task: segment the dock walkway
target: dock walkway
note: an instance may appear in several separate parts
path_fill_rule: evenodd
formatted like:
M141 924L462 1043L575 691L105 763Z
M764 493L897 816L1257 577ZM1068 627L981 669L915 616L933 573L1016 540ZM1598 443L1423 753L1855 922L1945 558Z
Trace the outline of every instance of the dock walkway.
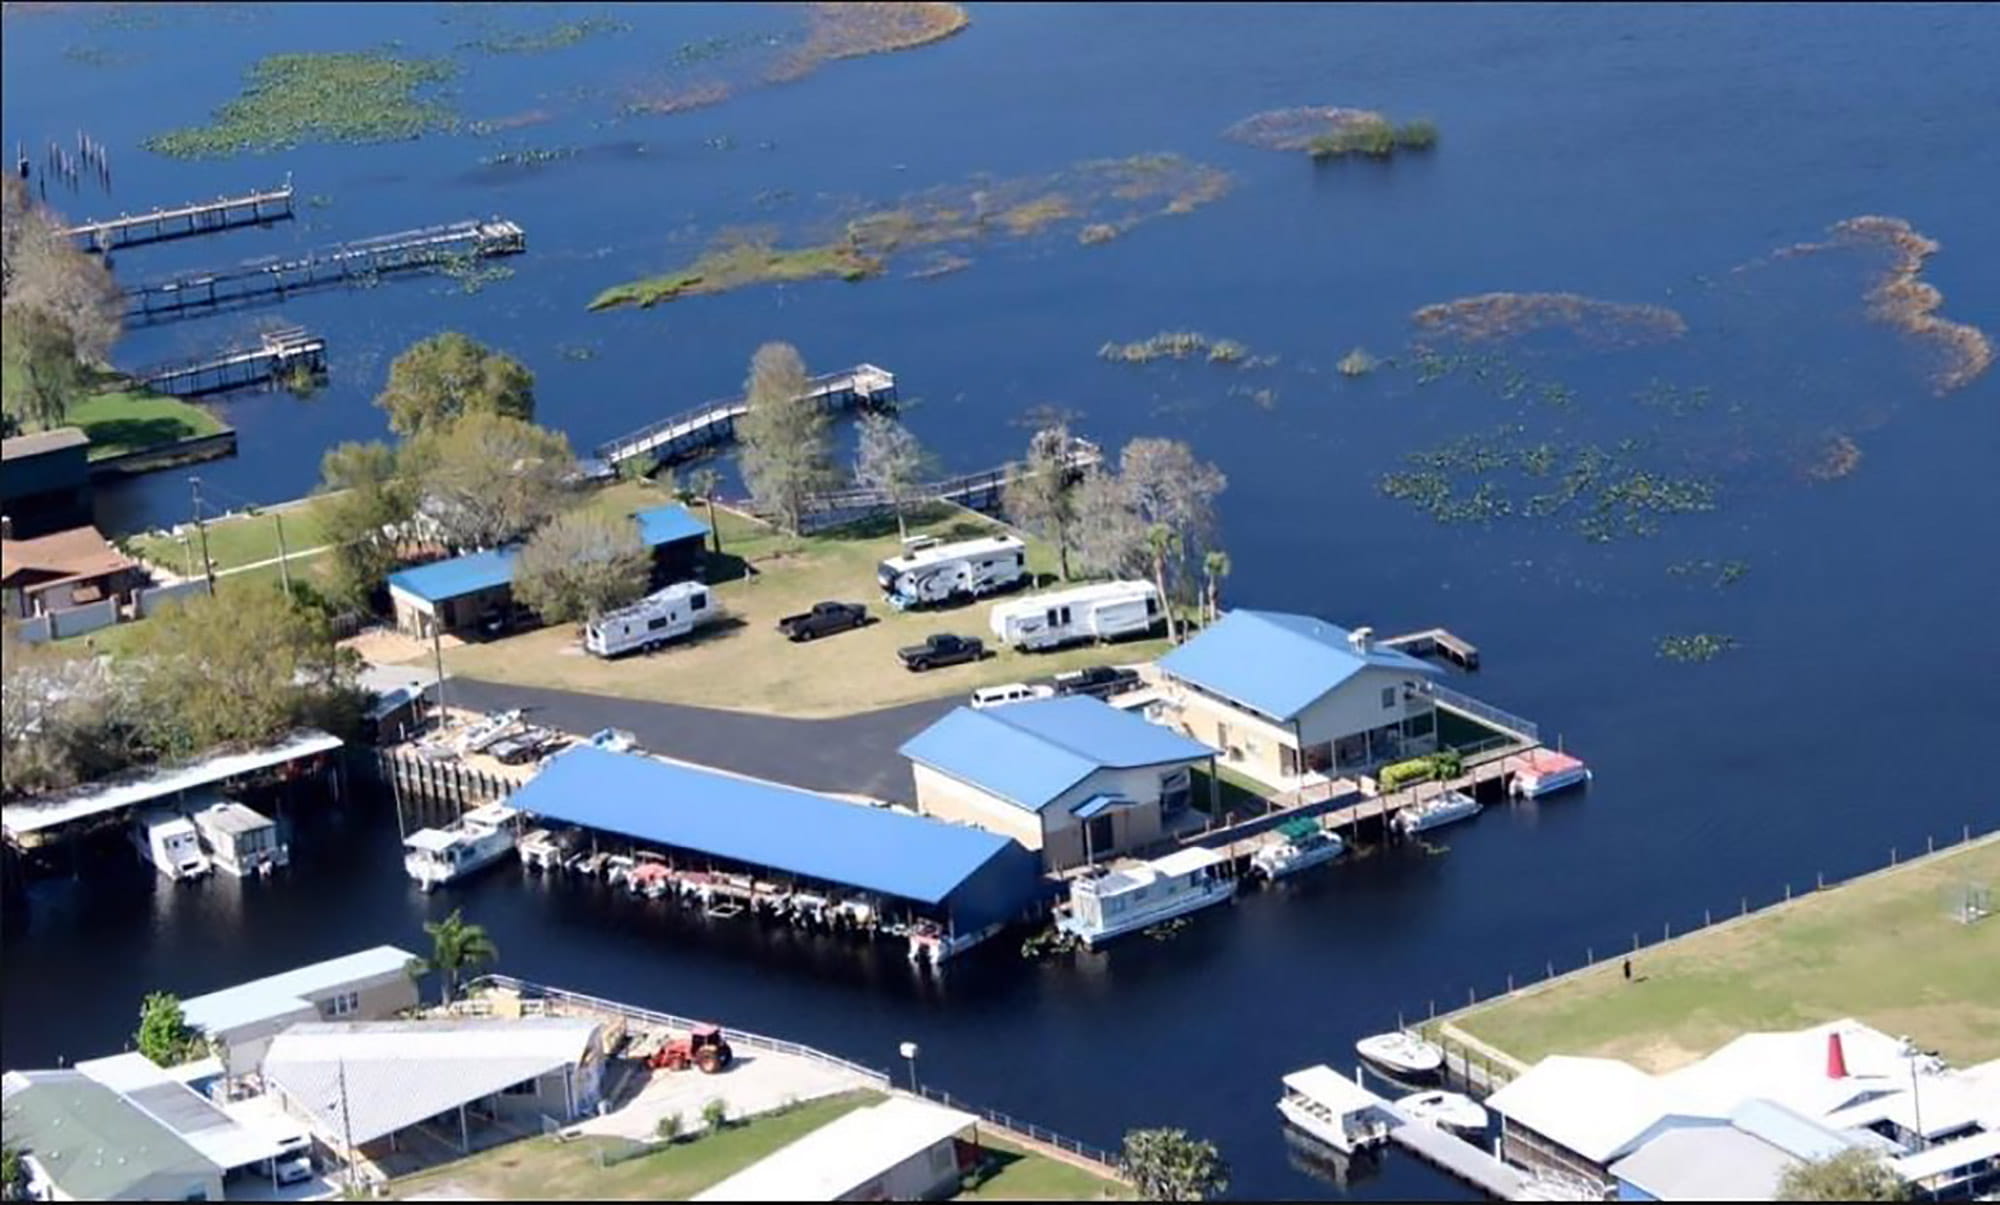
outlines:
M912 496L928 501L944 501L982 512L997 512L1003 501L1006 483L1020 466L1011 461L995 467L927 483L912 490ZM809 496L802 510L802 527L808 531L823 530L864 519L888 510L894 504L887 492L867 487L853 487ZM1073 436L1063 456L1063 473L1078 473L1102 463L1102 450L1090 440Z
M143 325L272 294L282 294L316 287L367 281L385 273L435 266L457 260L514 254L525 250L525 231L514 222L496 218L435 226L326 247L293 258L263 257L217 271L186 273L135 285L124 291L127 324Z
M1488 1152L1444 1130L1421 1121L1406 1120L1389 1130L1388 1139L1424 1160L1501 1200L1520 1200L1529 1183L1529 1178Z
M64 229L63 233L77 242L82 249L100 252L289 219L294 216L294 189L289 176L279 188L161 208L139 214L84 222Z
M1480 663L1479 652L1476 646L1442 627L1437 627L1377 640L1379 646L1398 650L1420 658L1441 657L1469 671L1477 671Z
M740 397L713 401L670 416L596 446L595 457L614 467L633 460L650 459L653 465L665 465L703 450L734 441L736 421L748 412L748 399ZM851 368L810 378L805 397L832 411L855 409L893 409L897 399L894 373L864 362Z
M213 355L153 366L136 375L145 387L155 392L182 397L193 397L276 381L290 373L302 370L316 376L326 369L326 340L297 326L265 331L255 344L227 348Z

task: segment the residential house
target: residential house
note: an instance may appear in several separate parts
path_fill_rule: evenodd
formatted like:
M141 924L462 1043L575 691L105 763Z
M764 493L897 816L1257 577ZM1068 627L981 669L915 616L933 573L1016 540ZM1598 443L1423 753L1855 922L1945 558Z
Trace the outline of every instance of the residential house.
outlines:
M1388 762L1436 751L1437 717L1429 683L1442 671L1405 653L1375 644L1370 628L1348 630L1310 616L1237 609L1160 659L1157 665L1160 700L1148 710L1155 719L1221 751L1222 763L1279 790L1296 788L1313 775L1333 777L1365 773Z
M134 591L146 584L147 576L141 565L114 549L93 526L84 525L23 539L10 532L0 539L0 599L8 616L19 620L108 601L121 608L131 602Z
M958 1194L963 1172L977 1163L977 1116L900 1094L875 1105L849 1112L691 1198L696 1201L906 1201L944 1199Z
M193 1147L182 1135L120 1094L77 1069L6 1073L0 1080L0 1114L8 1147L19 1151L28 1174L30 1196L36 1199L79 1200L223 1200L222 1170Z
M418 1004L417 985L408 968L417 956L406 950L385 944L185 1000L182 1005L185 1020L222 1044L226 1074L236 1078L257 1071L274 1037L299 1022L388 1019Z
M899 751L911 761L918 805L923 814L971 824L1007 836L1040 853L1044 870L1060 870L1156 843L1192 803L1193 767L1212 768L1216 750L1089 697L1072 696L1021 702L982 709L959 707L905 743Z

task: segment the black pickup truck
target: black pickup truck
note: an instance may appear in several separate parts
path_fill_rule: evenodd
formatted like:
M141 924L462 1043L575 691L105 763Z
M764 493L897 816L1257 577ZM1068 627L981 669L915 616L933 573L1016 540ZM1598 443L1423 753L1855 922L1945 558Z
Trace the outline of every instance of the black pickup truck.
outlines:
M777 625L779 632L794 642L801 642L863 626L868 622L866 608L862 605L842 602L823 601L814 604L810 611L780 618Z
M1086 695L1102 699L1140 686L1141 679L1136 671L1112 666L1100 665L1054 675L1054 685L1057 695Z
M899 649L896 654L905 667L913 672L921 672L937 667L979 661L985 654L983 642L976 638L965 638L950 634L933 634L924 643Z

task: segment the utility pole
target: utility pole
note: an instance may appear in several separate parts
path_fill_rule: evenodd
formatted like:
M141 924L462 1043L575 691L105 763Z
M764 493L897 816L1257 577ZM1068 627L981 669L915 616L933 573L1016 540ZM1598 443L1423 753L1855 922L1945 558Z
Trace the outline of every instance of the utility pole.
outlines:
M431 617L431 629L436 677L438 726L441 731L447 722L444 680L444 670L441 651L441 626L437 617L434 613Z
M282 513L274 509L273 514L280 557L279 561L282 587L288 600L293 598L293 594L288 565L288 557L282 523Z
M356 1190L355 1161L343 1057L337 1061L337 1070L344 1146L343 1159L345 1164L348 1195L353 1196Z
M194 520L199 537L203 573L208 584L210 596L214 594L215 576L210 558L205 526L201 512L201 501L198 475L191 475L189 479L192 492L192 503Z

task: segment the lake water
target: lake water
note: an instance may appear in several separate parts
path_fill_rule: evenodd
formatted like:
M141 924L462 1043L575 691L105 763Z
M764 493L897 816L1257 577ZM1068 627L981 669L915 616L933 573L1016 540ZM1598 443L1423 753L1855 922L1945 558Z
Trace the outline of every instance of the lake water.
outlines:
M1951 320L2000 329L1998 26L1981 7L978 7L965 34L923 50L827 64L799 83L760 87L729 55L675 69L680 46L798 29L786 8L618 10L635 29L541 55L453 51L489 29L538 30L597 10L304 6L165 10L139 20L75 11L7 16L4 139L36 149L81 127L110 148L116 191L50 195L76 217L268 185L291 171L304 197L297 222L121 253L117 270L140 277L491 213L522 223L531 249L478 293L426 276L133 332L116 354L131 365L207 349L279 316L328 336L333 380L311 401L256 395L223 404L243 452L201 469L205 493L234 505L302 494L329 444L386 433L371 399L398 350L439 329L460 329L522 357L537 373L540 416L582 446L736 387L758 342L787 338L821 369L868 359L899 373L911 427L955 470L1004 460L1023 442L1022 411L1054 403L1107 446L1144 433L1186 438L1231 476L1221 513L1234 601L1398 630L1444 623L1482 646L1481 697L1537 719L1598 771L1588 798L1490 815L1448 836L1443 856L1375 858L1247 899L1179 936L1071 964L1031 967L995 950L929 981L902 963L799 942L754 948L617 903L524 886L509 872L430 901L406 887L386 818L358 813L307 843L306 864L275 886L40 888L6 934L4 1058L10 1067L88 1055L119 1042L145 989L194 992L377 941L420 942L422 919L459 904L494 932L511 973L797 1038L887 1067L903 1038L922 1042L925 1081L1107 1146L1129 1125L1178 1124L1221 1143L1242 1195L1332 1196L1334 1189L1289 1167L1272 1106L1281 1073L1316 1060L1349 1065L1352 1040L1409 1014L1725 909L2000 820L2000 799L1965 763L1999 735L2000 390L1993 373L1935 397L1926 347L1864 315L1881 258L1848 250L1756 263L1857 214L1898 215L1944 246L1924 267ZM1084 248L1068 228L969 247L967 269L925 280L913 255L876 281L753 288L639 311L585 312L601 287L687 262L722 228L769 224L787 239L829 224L841 206L1146 152L1173 152L1232 173L1227 197ZM467 122L547 111L549 121L509 132L187 162L149 155L142 138L203 119L262 55L370 47L461 60L452 103ZM1590 543L1565 521L1442 525L1376 488L1410 453L1507 423L1559 444L1636 440L1635 465L1716 483L1714 510L1662 517L1658 534ZM1646 348L1585 349L1559 335L1501 345L1515 370L1574 392L1563 408L1505 396L1467 370L1421 385L1406 353L1416 307L1492 291L1562 292L1676 308L1688 333ZM1251 112L1313 103L1433 117L1444 137L1431 154L1325 167L1220 137ZM1102 362L1097 346L1165 329L1236 338L1278 362L1255 368ZM104 515L121 528L185 520L185 475L163 473L109 493ZM704 78L736 86L726 103L668 116L620 117L632 96ZM1395 1160L1355 1196L1463 1196L1434 1174ZM1661 659L1661 636L1731 634L1739 647L1706 665ZM585 149L535 172L483 169L480 157L531 147ZM1862 453L1851 474L1820 482L1805 471L1841 436ZM1332 368L1356 344L1404 362L1355 381ZM1733 586L1670 565L1747 563ZM1704 406L1639 405L1655 380Z

